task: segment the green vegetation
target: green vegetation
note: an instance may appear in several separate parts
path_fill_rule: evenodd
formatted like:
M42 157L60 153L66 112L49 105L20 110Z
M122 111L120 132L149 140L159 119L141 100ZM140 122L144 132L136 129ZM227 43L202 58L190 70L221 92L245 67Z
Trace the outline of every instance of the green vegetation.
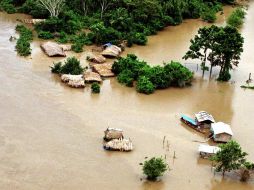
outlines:
M235 171L240 169L242 170L241 175L241 180L243 181L247 181L250 176L250 175L249 171L254 169L254 164L246 161L246 156L249 155L245 152L243 152L241 146L235 141L231 141L227 143L220 145L221 150L214 155L211 159L211 160L216 162L216 171L218 172L222 172L222 173L224 177L225 172Z
M254 89L254 86L242 85L239 87L246 89Z
M138 60L137 56L132 54L128 54L126 58L120 58L116 61L114 63L112 67L112 71L117 75L117 79L120 83L125 85L129 87L133 86L134 81L137 81L136 86L137 91L141 93L149 94L153 93L157 89L163 89L167 88L171 86L182 87L186 85L190 84L193 77L193 73L191 72L185 67L179 63L171 61L171 62L162 66L157 66L153 67L149 66L146 62Z
M233 27L237 28L241 27L244 21L243 21L245 17L245 13L246 14L243 8L237 8L237 10L236 8L228 18L227 20L227 24Z
M17 25L16 27L16 31L20 33L20 36L15 47L19 55L23 56L27 56L31 54L30 42L32 41L33 37L32 31L24 26L22 25Z
M49 39L55 37L58 42L65 43L69 42L74 38L80 34L85 29L89 29L90 31L86 38L88 44L94 43L101 44L110 42L114 44L117 44L127 39L128 46L132 46L133 44L144 45L147 43L147 36L155 34L167 26L180 24L186 18L201 18L209 22L214 22L216 19L216 13L221 10L223 4L233 3L235 1L229 0L143 0L105 0L93 1L89 0L57 1L42 0L38 1L30 0L0 0L0 9L9 12L18 12L30 14L35 18L46 18L45 22L36 24L35 28L40 38ZM75 42L72 49L77 52L81 52L85 43L79 43ZM53 6L45 6L41 1L48 1Z
M93 82L91 86L92 92L93 93L100 93L100 85L96 82L94 84Z
M84 72L84 68L81 67L80 63L79 59L78 61L75 57L69 57L71 58L67 58L67 59L63 65L62 64L61 62L56 63L55 62L51 68L51 72L54 73L60 74L64 74L79 75L83 73Z
M168 166L166 162L161 158L156 158L154 157L149 160L146 160L143 165L143 172L147 177L148 180L156 180L158 176L159 177L162 176L168 168Z
M231 76L229 72L234 66L238 66L239 60L240 60L240 56L243 51L243 47L244 39L241 35L237 30L238 29L228 26L224 27L220 27L213 25L214 26L200 28L197 35L191 40L191 44L188 51L183 58L186 59L201 59L201 67L203 71L203 76L205 71L209 69L206 65L207 60L210 61L210 75L212 72L212 66L219 66L221 67L218 79L220 81L226 81L230 80Z

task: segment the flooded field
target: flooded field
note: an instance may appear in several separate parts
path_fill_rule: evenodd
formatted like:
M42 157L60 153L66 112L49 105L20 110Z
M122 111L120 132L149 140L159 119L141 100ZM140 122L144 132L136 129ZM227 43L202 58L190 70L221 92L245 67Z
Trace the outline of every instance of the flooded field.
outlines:
M92 94L89 87L82 90L72 89L59 82L59 78L50 73L49 66L62 59L56 58L52 59L43 54L39 46L40 41L36 40L32 45L33 49L31 57L23 58L16 55L15 48L15 42L9 42L9 37L15 33L17 15L7 15L0 12L0 78L1 82L0 95L0 190L91 190L95 189L106 190L118 189L135 190L164 190L168 189L183 190L254 190L254 182L241 183L234 174L227 174L223 180L220 174L213 175L210 162L199 159L197 152L198 145L197 141L205 141L203 137L181 124L179 118L182 113L190 115L204 109L213 114L216 120L231 124L235 138L249 154L248 158L254 162L254 153L253 138L254 130L252 122L254 95L254 91L241 89L240 85L244 84L250 72L254 73L254 37L254 2L250 0L250 4L244 25L241 31L245 39L244 50L239 67L232 71L232 81L228 83L219 83L215 81L216 75L216 69L210 81L207 73L203 80L200 76L200 70L196 74L196 78L191 87L182 89L174 88L158 91L149 96L137 93L135 89L122 86L113 78L104 81L99 95ZM148 46L136 46L128 50L123 54L134 53L151 64L160 64L164 61L180 60L189 47L189 41L196 33L198 28L208 24L198 20L187 20L179 26L167 28L155 36L150 36ZM107 152L103 150L102 145L103 132L108 126L122 128L125 132L125 136L132 138L135 148L134 152L129 153ZM146 182L143 178L140 164L146 156L166 156L171 169L159 182ZM232 7L226 7L223 15L219 16L217 25L224 25L226 16L232 11ZM86 66L86 52L79 54L68 54L77 56L81 61ZM197 62L186 61L185 65L195 71ZM169 150L163 149L163 139L164 135L169 143ZM172 159L175 151L177 159ZM18 18L28 17L19 14Z

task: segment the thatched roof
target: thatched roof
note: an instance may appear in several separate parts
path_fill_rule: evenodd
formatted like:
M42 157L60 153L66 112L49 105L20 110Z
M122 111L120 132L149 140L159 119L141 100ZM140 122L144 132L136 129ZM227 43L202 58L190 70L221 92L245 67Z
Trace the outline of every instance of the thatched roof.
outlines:
M116 75L111 71L113 63L104 63L102 64L96 64L92 66L93 70L98 73L101 75L99 76L107 77L111 77Z
M88 82L102 82L102 80L99 74L94 72L88 71L89 72L85 72L84 77L85 81Z
M55 56L61 56L65 57L66 55L62 47L56 43L52 42L45 42L47 43L43 43L41 46L42 50L50 57Z
M107 48L100 54L106 57L118 57L122 51L121 48L118 47L114 45L110 45L112 46L105 47Z
M104 144L104 148L107 150L111 150L126 151L131 151L133 150L133 146L131 140L129 139L114 139Z
M62 45L58 45L64 50L62 51L71 51L72 47L71 45L66 45L60 44Z
M85 83L82 75L76 75L64 74L61 76L61 80L67 84L68 86L76 88L83 88L85 87Z
M34 24L42 22L43 22L47 19L25 19L24 18L23 23L32 24Z
M118 139L123 138L123 131L122 129L114 128L107 128L104 132L105 134L104 139L107 140Z
M106 59L104 56L100 55L92 54L90 54L87 56L87 60L92 62L95 63L103 63L107 60Z

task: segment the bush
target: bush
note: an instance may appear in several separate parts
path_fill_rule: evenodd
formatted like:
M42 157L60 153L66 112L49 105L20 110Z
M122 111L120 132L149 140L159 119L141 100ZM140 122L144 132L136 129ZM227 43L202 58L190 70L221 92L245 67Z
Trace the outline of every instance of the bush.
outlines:
M32 41L33 37L32 31L24 26L25 25L17 25L16 27L16 31L20 33L20 38L18 39L15 47L19 55L23 56L27 56L31 54L30 42Z
M41 31L38 33L38 37L42 39L53 39L54 37L54 35L52 33L43 31Z
M231 76L229 72L227 71L228 72L223 72L219 74L219 76L217 80L220 81L225 81L225 82L230 80L231 78Z
M187 84L191 83L191 81L193 77L193 73L188 69L182 65L178 62L175 62L171 61L171 63L164 66L166 73L171 73L172 77L172 85L175 86L182 87L186 85Z
M237 9L233 11L231 15L229 16L227 20L227 24L233 27L238 28L243 24L243 19L245 18L245 14L246 14L244 10L241 8L237 8Z
M96 82L94 84L93 82L91 86L92 92L93 93L100 93L100 85Z
M17 12L17 11L14 5L12 3L14 2L11 0L4 0L0 1L0 10L5 11L9 14L12 14Z
M204 11L201 15L201 18L205 21L209 22L210 23L214 23L216 21L217 17L216 16L216 12L212 10L211 11L207 10L208 11Z
M117 77L118 82L125 85L129 87L132 87L133 86L134 78L133 73L129 70L125 70L121 72Z
M149 160L146 160L143 165L143 172L147 177L148 180L156 180L158 176L159 177L162 176L168 168L168 166L162 158L156 158L154 157Z
M80 63L79 59L78 61L75 57L69 57L71 58L67 58L67 60L63 66L61 67L60 72L62 74L66 74L79 75L83 73L84 69L84 68L81 67Z
M53 66L51 68L51 72L53 73L60 74L62 65L62 63L60 62L56 63L53 63Z
M136 88L138 92L146 94L151 94L155 91L155 87L151 81L148 80L150 79L145 76L140 76L142 77L139 77L137 81L137 85Z
M133 43L134 43L138 45L146 45L147 41L147 37L142 33L136 33L134 34Z
M18 7L18 12L25 13L31 15L35 18L47 18L49 15L48 11L37 2L38 1L32 0L26 0L22 5L21 7Z

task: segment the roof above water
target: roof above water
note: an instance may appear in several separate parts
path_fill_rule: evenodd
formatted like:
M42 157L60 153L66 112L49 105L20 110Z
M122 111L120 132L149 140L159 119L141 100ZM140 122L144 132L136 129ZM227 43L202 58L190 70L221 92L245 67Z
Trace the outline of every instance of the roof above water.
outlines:
M212 115L208 113L205 111L201 111L197 113L196 112L195 116L198 122L211 121L213 124L215 121Z
M233 136L233 133L229 125L222 122L218 122L216 123L212 123L211 128L213 132L215 135L218 134L226 133L232 136Z
M211 154L214 153L214 154L218 152L219 150L220 152L220 148L215 146L211 146L202 144L200 144L198 150L199 152L203 152Z

